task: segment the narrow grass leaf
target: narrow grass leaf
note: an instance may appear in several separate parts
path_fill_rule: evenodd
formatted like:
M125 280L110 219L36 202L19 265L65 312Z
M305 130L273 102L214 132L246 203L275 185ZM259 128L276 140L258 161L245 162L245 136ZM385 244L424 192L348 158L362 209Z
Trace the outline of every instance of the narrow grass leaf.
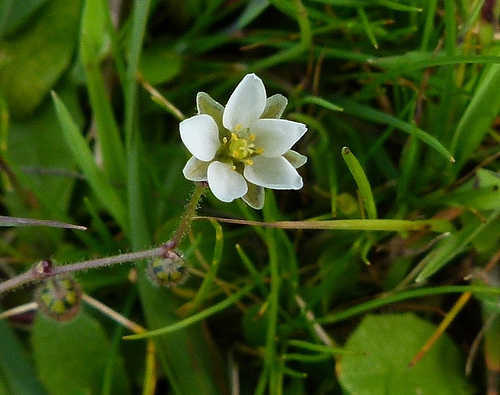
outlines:
M112 181L123 183L126 176L126 169L125 152L116 121L114 117L108 92L100 68L100 60L106 40L109 36L106 30L107 23L106 18L105 5L102 0L87 0L85 5L83 13L80 37L80 53L86 76L90 102L97 127L97 133L103 158L103 168Z
M490 223L496 220L500 214L500 209L490 214L486 221L478 225L475 221L468 224L460 231L441 241L439 245L428 254L423 260L425 265L422 271L416 279L416 282L424 281L443 267L459 254L463 252L469 243Z
M500 287L474 286L465 285L463 286L447 286L423 288L402 292L388 296L383 296L357 305L337 313L329 314L316 320L321 324L330 324L342 321L365 312L385 306L394 303L410 299L442 294L470 292L474 293L485 294L500 295Z
M92 154L85 140L64 104L53 91L52 96L59 121L66 141L78 165L88 181L94 192L115 219L124 229L128 229L126 210L123 202L98 168L95 162Z
M453 137L451 149L457 155L458 161L458 165L455 170L457 172L477 149L483 139L489 131L493 122L500 111L500 92L498 88L500 85L500 65L491 65L486 70L483 77L475 90L471 101L460 120ZM500 52L500 50L495 51Z
M220 222L253 226L259 226L272 228L289 229L329 230L377 231L388 231L399 232L425 230L436 232L448 232L454 229L450 222L446 220L437 219L425 220L407 220L385 219L363 219L341 220L307 221L283 221L267 222L244 220L227 218L198 216L193 219L214 219Z
M333 111L343 111L343 108L331 102L319 97L315 96L308 96L304 98L303 97L302 102L305 103L314 104L330 110Z
M342 151L342 156L346 163L357 185L360 195L362 201L367 213L369 219L377 219L377 211L370 184L366 175L361 165L358 160L352 152L348 147L343 147L341 153Z
M359 104L350 100L344 99L337 99L336 101L344 108L344 112L351 115L373 122L389 125L409 134L413 134L418 138L441 154L447 159L452 162L455 162L455 160L448 150L434 137L416 126L396 118L388 114L379 111L367 106Z
M226 299L202 311L187 318L165 327L139 334L126 336L123 338L126 340L134 340L148 338L174 332L183 329L215 314L229 307L235 303L250 292L255 285L251 284L244 287L230 296Z

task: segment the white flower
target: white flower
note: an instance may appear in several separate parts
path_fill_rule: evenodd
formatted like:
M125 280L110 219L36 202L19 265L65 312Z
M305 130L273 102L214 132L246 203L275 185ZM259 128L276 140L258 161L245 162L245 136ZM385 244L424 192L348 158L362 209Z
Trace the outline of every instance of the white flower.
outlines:
M262 80L254 74L248 74L242 80L231 95L225 108L205 93L201 92L197 94L197 104L198 114L180 123L180 134L183 142L192 155L183 170L184 177L192 181L207 181L212 192L220 201L229 202L241 197L252 208L261 209L264 203L264 188L279 189L301 189L304 182L295 169L306 163L307 157L289 149L307 132L307 127L301 123L279 119L287 104L287 99L278 93L266 99L266 92Z

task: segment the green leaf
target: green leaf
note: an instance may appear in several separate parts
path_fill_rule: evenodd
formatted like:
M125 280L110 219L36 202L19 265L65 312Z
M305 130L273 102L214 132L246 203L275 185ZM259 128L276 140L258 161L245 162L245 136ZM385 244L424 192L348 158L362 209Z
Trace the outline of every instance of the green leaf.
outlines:
M332 111L343 111L343 108L335 104L320 97L314 96L308 96L301 100L305 103L315 104L324 108L328 109Z
M154 339L158 357L167 376L169 383L175 394L217 394L224 393L223 389L224 385L216 381L215 377L221 373L221 362L218 355L209 345L210 340L203 336L202 328L199 323ZM148 280L144 272L140 274L139 287L141 299L148 324L148 328L154 329L176 324L178 320L175 311L178 305L173 296L168 290L155 287Z
M0 37L6 34L12 33L16 29L26 22L31 15L47 2L47 0L25 0L21 1L11 0L3 0L0 4Z
M348 147L342 147L342 156L346 163L358 187L360 197L366 210L369 219L377 219L377 211L371 188L367 177L361 165L358 160L352 152Z
M467 107L460 120L452 141L452 151L456 154L458 161L458 165L455 170L457 172L477 149L481 142L492 126L492 124L500 111L500 91L497 89L500 84L500 65L496 64L487 67L482 78L474 92L472 99ZM497 48L496 52L500 52Z
M41 385L36 378L36 374L34 368L27 359L21 343L7 325L5 321L0 321L0 348L2 351L0 354L0 394L7 394L40 395L45 393Z
M429 220L407 220L385 219L358 219L348 220L298 221L285 221L267 222L243 220L227 218L198 216L194 219L214 219L221 222L244 225L257 226L282 229L339 230L378 231L394 231L398 232L427 229L436 232L447 232L453 230L453 226L446 220L433 219Z
M111 349L111 345L99 322L83 311L73 321L62 323L54 321L40 314L37 315L32 332L33 353L39 376L50 393L54 395L64 395L76 393L100 393L103 375ZM123 394L131 393L122 360L117 358L115 362L113 387L116 393Z
M81 134L78 127L73 120L69 112L63 103L53 91L53 99L58 118L67 144L73 155L75 160L87 179L94 192L100 199L102 204L106 207L123 229L128 229L127 215L125 207L123 202L117 193L107 181L95 162L94 158L84 138Z
M29 114L39 105L45 96L54 85L70 63L76 43L78 29L81 4L80 0L69 1L65 0L51 0L32 24L21 34L5 42L0 43L0 89L4 94L13 115L19 117Z
M155 45L144 50L140 60L139 69L144 79L151 84L154 85L165 83L171 80L181 72L182 68L182 58L175 52L163 45Z
M450 161L454 162L455 160L447 149L433 136L414 125L408 123L383 112L379 111L367 106L359 104L353 101L344 99L337 99L338 104L343 107L345 113L376 123L380 123L392 126L400 130L409 134L413 134L418 138L441 154Z
M496 220L500 214L500 210L496 210L489 215L485 222L478 223L478 220L472 221L463 227L460 231L441 241L438 246L428 253L421 263L424 267L422 271L416 279L416 282L424 281L443 267L459 254L463 252L470 242L472 242L481 232L488 225Z
M125 184L126 170L125 152L116 121L114 117L108 90L100 69L100 57L103 49L110 40L106 30L107 22L105 7L109 6L101 0L88 0L85 4L82 20L80 47L80 53L87 80L90 102L97 126L97 136L102 152L104 170L112 182L119 184Z
M471 394L472 390L465 379L463 369L463 361L459 351L447 335L442 336L434 345L425 357L413 367L408 366L411 361L435 330L435 326L409 313L398 315L370 315L365 318L350 337L345 346L346 349L360 352L343 356L338 366L340 384L351 393L361 395L365 394L369 395L432 394L448 395Z
M61 131L57 124L56 112L50 102L45 102L32 118L24 120L15 120L11 122L8 149L6 154L9 164L17 175L20 186L34 195L39 205L31 204L18 189L6 189L3 198L10 215L22 217L52 219L62 221L72 221L68 216L69 205L75 182L75 160L67 148ZM46 229L33 230L27 229L20 232L29 244L45 246L39 253L52 253L55 244L59 243L62 233ZM80 124L82 119L75 88L65 84L61 89L61 94L75 116L76 121ZM47 235L53 243L48 243Z

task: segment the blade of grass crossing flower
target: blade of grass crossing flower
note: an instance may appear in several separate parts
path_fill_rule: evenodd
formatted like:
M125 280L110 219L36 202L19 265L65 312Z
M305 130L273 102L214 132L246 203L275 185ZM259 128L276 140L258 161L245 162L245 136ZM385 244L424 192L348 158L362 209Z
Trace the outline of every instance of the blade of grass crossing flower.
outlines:
M127 213L123 202L98 168L94 160L94 158L85 140L64 104L53 91L52 96L56 111L63 133L65 139L78 165L85 176L94 192L101 202L108 210L120 226L124 229L128 229Z
M359 190L360 196L367 213L369 219L377 219L377 212L375 203L370 185L365 173L358 160L348 147L343 147L341 153L342 151L342 156L346 163L356 183Z
M336 102L343 108L345 113L373 122L390 125L406 133L410 134L414 133L416 137L437 151L450 161L454 162L455 160L450 153L437 139L421 129L417 127L390 115L371 108L367 106L359 104L350 100L342 99L337 99Z
M271 228L290 229L330 230L346 230L369 231L390 231L399 232L410 231L427 230L440 233L455 230L449 221L440 219L420 220L373 219L375 220L364 219L344 220L306 221L286 221L266 222L215 217L208 217L198 216L193 219L214 219L220 222L253 226L259 226Z
M466 286L447 286L423 288L397 293L397 294L384 297L384 296L357 305L337 313L330 314L317 319L320 324L331 324L345 320L354 316L359 315L367 311L373 310L384 306L390 304L410 299L443 294L468 292L485 294L500 295L500 287L474 286L464 285Z
M126 175L126 165L124 148L112 110L109 97L100 68L100 55L106 36L106 14L104 8L108 6L101 0L89 0L85 2L82 22L80 40L80 54L85 72L90 102L97 126L97 132L103 159L103 164L106 174L115 182L124 182Z

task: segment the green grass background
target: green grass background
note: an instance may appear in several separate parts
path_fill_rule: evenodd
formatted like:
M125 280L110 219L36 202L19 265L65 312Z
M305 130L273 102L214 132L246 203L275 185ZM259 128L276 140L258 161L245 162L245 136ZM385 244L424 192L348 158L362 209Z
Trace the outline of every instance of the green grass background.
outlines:
M129 332L86 305L71 323L57 323L36 313L0 323L0 394L153 394L145 379L156 383L156 393L193 394L411 394L484 393L500 372L499 272L495 266L500 244L499 135L500 85L499 3L493 0L210 0L0 0L0 130L1 204L5 215L62 220L89 226L87 233L40 228L4 228L0 238L0 273L3 279L28 269L40 259L52 258L59 264L157 246L171 237L194 187L180 172L189 156L179 139L178 118L195 114L195 94L203 90L224 104L241 77L253 71L264 80L268 94L281 93L290 99L284 118L306 123L310 130L295 148L310 158L300 171L305 183L301 191L267 191L263 212L253 210L240 201L224 205L208 192L200 204L199 215L263 221L298 221L289 230L196 221L181 247L188 265L197 273L179 288L161 289L151 285L145 274L146 261L75 274L85 292L148 329L161 331L155 338L157 370L146 370L146 341L121 339ZM413 369L407 366L463 291L474 295L429 353ZM4 310L33 300L33 286L3 295L0 304ZM440 219L439 225L409 231L406 220ZM399 219L380 232L369 225L376 219ZM339 229L338 220L362 219L354 230ZM152 85L167 102L152 98L146 87ZM465 375L465 359L473 360L472 374ZM479 347L474 355L469 354L480 331Z

